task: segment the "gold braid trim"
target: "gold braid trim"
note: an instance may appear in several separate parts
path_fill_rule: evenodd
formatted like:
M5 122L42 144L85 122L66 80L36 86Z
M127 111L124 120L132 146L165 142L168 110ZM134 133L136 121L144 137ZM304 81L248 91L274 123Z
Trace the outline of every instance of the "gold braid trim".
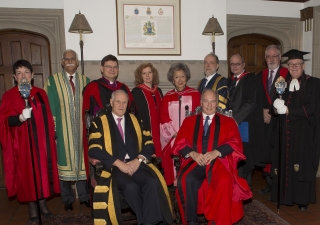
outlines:
M158 177L164 190L165 194L167 198L168 204L170 208L170 210L173 216L173 211L171 201L169 194L169 192L165 181L162 175L158 169L151 163L150 163L148 164L147 164L156 174Z
M92 148L97 147L101 149L102 151L102 146L98 144L94 144L90 145L88 150L90 150Z
M91 123L95 126L96 129L97 127L97 126L95 122Z
M112 183L112 178L110 182L110 187L108 203L109 203L108 211L110 220L112 225L118 225L118 221L116 215L114 204L113 194ZM117 191L119 190L114 190Z
M107 152L111 155L113 155L112 152L112 145L111 141L112 143L110 132L109 123L107 118L106 115L104 115L100 117L102 123L104 135L105 148Z
M222 96L219 95L219 101L220 101L226 104L227 103L227 99Z
M106 202L93 202L93 209L96 209L94 210L99 209L107 209L108 206Z
M96 185L95 190L94 188L94 193L107 193L109 191L109 187L107 186Z
M219 76L215 81L214 86L213 84L212 90L216 90L217 88L217 86L219 82L223 77L224 76Z
M145 131L144 129L143 134L143 135L147 136L151 136L151 135L150 131Z
M154 144L155 143L151 140L147 141L146 141L144 145L150 144Z
M133 114L129 114L133 123L134 127L135 128L138 140L139 152L142 150L142 133L140 128L139 123L137 119Z
M102 136L100 132L94 132L96 133L92 133L89 135L89 139L88 142L92 139L96 139L101 137Z
M103 219L94 219L94 225L105 225L108 223Z
M104 178L109 178L111 175L111 173L104 170L103 170L100 176Z
M227 86L221 86L220 88L215 91L219 91L224 88L227 88Z

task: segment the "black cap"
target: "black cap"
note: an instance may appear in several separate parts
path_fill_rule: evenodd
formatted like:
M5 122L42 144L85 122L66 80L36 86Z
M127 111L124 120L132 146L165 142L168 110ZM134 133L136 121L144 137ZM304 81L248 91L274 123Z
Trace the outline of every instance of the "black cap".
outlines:
M304 60L303 55L309 54L311 52L306 52L300 51L296 49L292 49L282 55L282 57L287 57L289 58L285 61L288 61L292 59L299 59Z

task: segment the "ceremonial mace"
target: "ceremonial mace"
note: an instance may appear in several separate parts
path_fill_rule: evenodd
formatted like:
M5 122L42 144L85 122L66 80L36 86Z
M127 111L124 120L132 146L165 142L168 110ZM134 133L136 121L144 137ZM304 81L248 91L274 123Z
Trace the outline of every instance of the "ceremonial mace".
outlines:
M282 141L281 124L281 119L279 115L279 151L278 164L278 168L275 168L275 173L278 177L278 187L277 206L277 211L279 215L280 209L280 192L281 188L280 184L281 180L281 145ZM276 93L279 94L279 98L282 99L282 96L285 92L285 90L287 86L287 84L285 80L282 76L280 76L275 83Z
M41 214L40 210L40 206L38 196L37 184L35 168L34 162L32 142L32 139L30 135L31 134L30 127L30 121L28 118L27 120L28 134L29 138L31 154L32 168L33 173L35 190L36 198L37 208L39 219L39 224L42 225ZM18 89L21 95L21 96L25 101L26 107L24 108L29 108L28 99L30 95L30 92L32 88L31 84L25 79L22 79L18 86Z

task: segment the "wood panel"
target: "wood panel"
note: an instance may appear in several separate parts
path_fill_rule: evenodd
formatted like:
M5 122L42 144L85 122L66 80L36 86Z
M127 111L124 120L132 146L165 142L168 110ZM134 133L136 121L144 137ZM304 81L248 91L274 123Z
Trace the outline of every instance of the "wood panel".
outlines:
M244 58L246 65L246 71L257 73L263 70L266 66L264 54L265 54L265 50L268 45L274 44L278 45L281 43L276 39L268 36L257 34L247 34L231 38L228 43L228 62L232 55L237 53L241 54ZM229 67L229 76L231 76L230 69Z

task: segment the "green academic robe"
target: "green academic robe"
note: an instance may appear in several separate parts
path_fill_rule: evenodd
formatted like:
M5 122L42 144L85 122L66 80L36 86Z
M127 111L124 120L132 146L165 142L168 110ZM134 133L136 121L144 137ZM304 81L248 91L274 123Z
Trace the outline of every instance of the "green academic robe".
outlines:
M91 81L88 77L76 73L73 80L75 85L75 94L73 95L69 79L65 71L63 71L49 77L44 88L47 93L49 100L52 113L54 118L57 140L58 163L59 177L60 180L70 181L85 180L86 178L85 168L83 155L82 116L81 110L82 108L82 89Z

